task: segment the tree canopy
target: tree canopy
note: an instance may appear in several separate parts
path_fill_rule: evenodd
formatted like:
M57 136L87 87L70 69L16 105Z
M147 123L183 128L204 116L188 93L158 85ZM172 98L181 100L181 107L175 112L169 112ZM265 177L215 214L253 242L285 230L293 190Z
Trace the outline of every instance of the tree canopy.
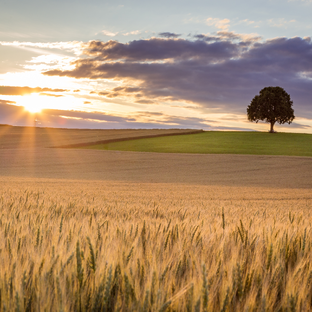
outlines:
M293 102L290 98L290 96L283 88L279 87L273 87L269 86L262 89L252 100L250 104L247 108L247 116L249 121L253 121L258 122L259 120L264 121L270 123L270 132L274 132L273 128L275 123L283 124L287 122L289 125L295 117L293 107L292 109Z

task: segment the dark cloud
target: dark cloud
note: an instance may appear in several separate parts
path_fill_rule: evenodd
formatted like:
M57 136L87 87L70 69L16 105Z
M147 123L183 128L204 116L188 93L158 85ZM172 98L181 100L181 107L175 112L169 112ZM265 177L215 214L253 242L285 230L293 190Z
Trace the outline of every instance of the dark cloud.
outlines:
M260 36L248 36L240 34L234 32L226 31L218 31L217 33L217 38L222 39L222 40L227 39L232 41L233 40L237 40L241 41L240 44L250 44L250 43L259 41L263 38ZM208 36L204 39L210 41L211 41L212 38L216 38L216 37L210 37Z
M87 104L91 104L91 102L89 101L85 101L82 103Z
M32 88L25 86L26 87L10 86L0 86L0 94L3 95L25 95L33 93L50 92L65 92L69 90L61 89L41 88L40 87Z
M80 90L78 89L74 90L72 91L74 92L80 92Z
M111 79L124 83L120 87L103 91L99 95L114 98L127 95L140 100L156 101L181 101L195 103L204 108L211 108L218 109L222 112L246 113L246 108L254 96L265 86L279 86L285 88L294 102L295 116L312 117L312 106L311 102L312 94L312 44L310 38L277 38L262 42L227 32L222 32L213 40L207 40L164 39L154 38L147 40L132 41L126 44L115 41L102 42L98 41L91 41L85 52L86 56L75 62L75 69L66 71L56 70L45 72L46 75L68 76L78 78L101 79Z
M142 104L154 104L155 102L156 101L148 100L136 100L135 103Z
M188 60L202 58L212 61L216 61L218 60L236 56L238 54L237 45L236 45L229 41L207 43L202 41L191 41L183 39L170 39L153 38L146 40L135 40L125 44L117 41L111 40L107 42L97 41L90 41L84 53L95 58L92 60L113 61L119 60L130 61L153 61L171 59L171 58L183 60ZM82 59L75 64L90 65L90 60Z
M242 38L242 36L241 35L234 32L224 31L221 31L217 32L217 33L219 37L228 39L233 40L241 40Z
M107 97L108 98L119 98L124 96L129 97L129 95L132 95L137 98L141 98L143 89L139 87L116 87L112 89L107 89L106 91L102 91L97 93L98 95ZM146 100L146 103L151 103L154 101L148 100Z
M157 34L161 37L168 38L177 38L181 36L181 34L177 34L170 32L164 32Z
M201 40L208 42L214 42L223 40L221 38L221 37L209 35L201 34L197 34L193 36L192 37L196 39Z
M202 34L197 34L192 37L199 39L203 39L207 37L206 35Z
M115 87L113 90L113 91L118 92L134 93L141 91L141 88L137 87Z
M240 45L250 45L250 44L261 40L263 38L259 36L248 36L228 31L218 31L216 35L197 34L192 36L192 37L197 39L199 40L203 40L207 42L212 42L229 40L230 41L240 41Z

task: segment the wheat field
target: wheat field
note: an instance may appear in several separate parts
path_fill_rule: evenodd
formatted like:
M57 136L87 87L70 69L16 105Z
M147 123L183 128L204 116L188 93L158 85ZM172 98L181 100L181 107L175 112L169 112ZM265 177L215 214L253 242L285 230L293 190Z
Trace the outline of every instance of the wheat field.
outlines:
M0 234L0 311L179 311L312 311L312 235L311 221L312 195L311 158L234 155L202 155L147 153L48 148L54 146L128 137L127 130L114 131L60 130L2 127L1 131L0 166ZM130 134L134 136L147 134L139 130Z
M0 183L0 200L1 210L0 229L2 237L0 244L1 265L0 276L0 311L308 311L312 310L312 239L311 216L312 198L310 189L213 186L178 184L46 179L2 177Z

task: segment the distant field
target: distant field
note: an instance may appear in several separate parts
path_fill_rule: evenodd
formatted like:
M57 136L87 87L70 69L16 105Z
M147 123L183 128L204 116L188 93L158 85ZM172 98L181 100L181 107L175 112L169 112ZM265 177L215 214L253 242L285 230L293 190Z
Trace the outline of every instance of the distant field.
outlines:
M75 129L55 128L33 127L20 127L16 126L0 125L0 149L26 149L56 147L72 147L83 146L87 144L108 142L112 141L127 140L130 138L159 136L177 134L194 133L194 130L184 129L109 129L105 130L99 129Z
M242 147L251 146L252 142L256 146L260 146L258 137L264 137L264 155L267 141L278 138L283 134L246 133L224 132L206 132L201 135L179 135L172 137L168 136L156 139L129 141L130 138L146 136L181 134L188 130L94 130L62 129L0 126L0 175L7 177L24 177L43 178L128 181L138 182L179 183L208 185L263 186L277 188L312 188L312 182L311 178L312 166L311 157L283 157L255 155L239 155L239 142ZM153 153L105 151L94 149L80 149L76 147L100 141L112 142L122 140L126 141L107 145L112 149L117 145L134 150L135 145L139 143L138 151L168 151L172 153ZM222 153L221 147L225 140L217 139L223 136L228 136L228 151L222 155L212 153ZM311 150L311 142L298 144ZM301 135L294 135L292 142L298 143ZM189 154L207 152L208 146L212 150L211 154ZM288 151L296 151L299 156L298 148L290 147ZM64 145L68 148L49 148ZM247 137L239 140L239 135ZM311 138L310 134L302 137ZM248 136L255 138L247 140ZM206 148L206 151L199 150Z
M91 149L113 150L126 151L149 152L174 153L189 153L212 154L239 154L262 155L307 156L312 157L312 134L277 133L273 134L260 132L209 132L211 131L197 134L191 134L187 135L142 139L104 144L99 144L85 147Z

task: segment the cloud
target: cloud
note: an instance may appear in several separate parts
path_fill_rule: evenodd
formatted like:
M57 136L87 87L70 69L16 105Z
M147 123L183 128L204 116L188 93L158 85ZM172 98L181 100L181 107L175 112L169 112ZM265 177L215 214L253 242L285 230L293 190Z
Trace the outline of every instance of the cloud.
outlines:
M234 32L224 31L219 31L218 30L217 35L221 40L238 40L242 42L256 42L261 40L262 38L262 37L255 33L247 34L238 34Z
M262 41L222 31L216 38L211 37L207 40L166 39L154 38L146 40L135 40L128 43L92 41L88 45L84 51L85 55L73 63L74 69L70 70L51 70L43 74L53 76L65 76L77 78L100 79L107 79L120 82L121 87L104 90L98 94L110 98L128 96L134 100L178 102L194 103L206 108L242 114L246 112L246 108L254 96L265 86L281 86L289 93L294 103L295 115L312 117L312 107L311 103L312 93L312 44L310 38L278 38Z
M136 100L135 103L142 104L155 104L155 101L149 100Z
M119 32L115 33L105 30L103 30L100 32L106 36L113 37L117 35L118 33Z
M214 61L235 56L238 52L238 46L229 41L220 41L216 40L210 44L200 41L191 41L183 39L170 39L153 38L146 40L135 40L125 44L112 40L106 42L98 41L90 41L85 50L84 51L85 55L95 57L94 61L114 61L118 60L133 61L137 61L141 62L146 61L159 61L173 58L176 59L183 59L188 60L202 58ZM84 65L91 64L92 59L79 59L76 64L80 63L84 63Z
M57 94L44 93L40 93L40 95L44 96L59 97L63 97L63 95Z
M33 93L52 92L65 92L69 90L63 89L59 89L43 88L37 87L35 88L14 86L0 86L0 94L3 95L24 95ZM58 96L60 95L47 94L43 94L46 95L54 96Z
M15 41L0 41L0 45L5 46L10 46L20 48L29 48L50 49L55 49L69 51L73 52L79 56L80 52L84 45L84 43L80 41L76 41L56 42L31 42L23 41L25 42Z
M92 103L89 101L85 101L82 103L87 105Z
M99 121L108 121L112 122L129 121L135 121L135 119L133 118L126 118L117 116L109 115L104 113L98 112L91 112L77 111L73 110L69 111L53 109L43 109L42 112L43 115L53 116L60 117L76 118L81 119Z
M278 19L271 19L267 21L267 24L272 27L285 28L289 27L287 26L291 26L297 21L295 20L285 20L284 18L280 18Z
M224 31L219 31L218 30L217 35L213 35L199 34L192 36L195 38L199 40L203 40L207 42L225 41L227 40L232 42L233 41L241 41L245 43L245 45L248 41L250 43L259 41L263 38L262 37L255 33L247 34L241 34L235 33L237 32L222 30Z
M198 128L202 128L211 127L210 123L215 123L215 122L211 120L207 120L203 118L189 117L183 117L169 116L165 116L165 118L163 121L164 124L169 124L173 126L184 127Z
M33 125L33 120L34 120L33 116L29 112L25 111L24 107L20 106L13 105L9 105L8 101L0 101L0 124L13 124L17 126L29 125Z
M36 114L41 126L58 126L62 127L101 128L101 123L105 124L104 129L109 124L111 128L116 127L116 125L125 125L130 122L135 122L134 118L116 116L98 112L69 111L53 109L43 109L40 114ZM33 115L27 111L22 106L10 105L0 100L0 124L10 124L14 123L14 125L33 125Z
M177 34L169 32L164 32L157 34L161 37L168 38L177 38L181 36L181 34Z
M15 101L3 100L0 99L0 104L15 104L16 102Z
M229 19L222 19L222 20L218 18L207 18L206 20L206 24L209 26L214 26L219 29L226 30L228 30L230 21Z
M141 97L140 92L141 94L142 88L138 87L132 87L126 86L128 87L116 87L112 89L108 89L105 91L103 91L96 93L100 96L104 96L108 98L115 98L119 97L119 98L124 96L128 97L129 95L130 94L135 96L136 97Z
M197 34L193 36L194 38L199 39L204 39L208 37L207 35L203 34ZM214 39L216 38L212 37L211 36L212 40L216 40ZM191 34L190 35L191 37Z
M243 23L248 25L252 25L255 24L255 21L249 20L250 19L246 19L239 21L238 24Z
M215 131L219 131L217 130L222 131L257 131L251 128L234 127L218 126L217 127L213 127L214 132Z
M128 33L123 33L123 36L136 35L138 35L142 32L138 30L134 30L136 31L126 32Z
M180 129L192 128L208 130L229 130L254 131L250 128L230 126L219 126L220 123L214 120L195 117L190 117L172 116L159 112L141 111L132 113L131 117L126 117L98 112L88 112L72 110L44 109L41 113L36 115L38 123L41 127L55 127L78 128L103 129L108 129L117 128L121 129L156 128L182 128ZM22 106L10 105L11 101L0 100L0 124L13 124L19 126L32 126L34 118L33 114L28 112ZM289 126L299 129L311 129L311 126L295 123L293 123Z
M287 125L287 127L290 126L291 128L302 129L307 129L312 128L310 125L301 124L294 122L293 122L289 125Z
M213 129L211 125L212 121L208 121L202 118L182 117L174 117L166 115L162 113L152 112L140 112L134 113L132 118L126 117L118 116L97 112L71 111L52 109L45 109L40 113L36 117L41 127L55 127L78 128L105 129L117 128L121 129L156 128L198 128ZM33 114L26 111L22 106L10 105L0 102L0 124L12 124L22 126L33 126ZM144 119L147 121L139 121Z

